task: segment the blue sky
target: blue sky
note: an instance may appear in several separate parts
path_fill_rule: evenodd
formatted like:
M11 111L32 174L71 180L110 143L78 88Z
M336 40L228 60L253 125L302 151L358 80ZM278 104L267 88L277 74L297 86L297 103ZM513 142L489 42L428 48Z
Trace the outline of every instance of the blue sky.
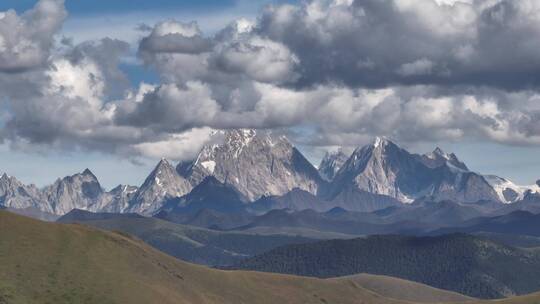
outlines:
M201 29L206 35L210 36L234 20L240 18L255 20L266 4L295 3L295 0L159 0L155 1L141 0L66 0L66 5L69 15L60 34L74 39L74 43L107 37L122 39L132 44L132 60L137 49L137 43L142 34L135 28L142 23L152 26L158 22L168 19L174 19L182 22L197 21ZM103 153L74 151L62 153L28 153L10 150L6 145L0 147L0 169L26 182L42 186L53 182L55 178L72 174L89 168L97 175L104 186L109 189L121 183L140 185L157 161L150 158L136 164L119 156ZM540 148L534 145L526 146L514 146L510 144L499 144L486 141L453 141L409 143L405 146L413 151L420 153L429 152L439 145L448 152L454 152L473 170L487 174L495 174L509 178L520 184L531 184L540 177ZM120 67L129 77L134 87L142 81L149 83L159 83L159 77L154 72L127 59ZM0 10L15 9L19 14L35 6L36 0L1 0ZM313 151L306 147L299 147L316 164L321 156L321 150Z

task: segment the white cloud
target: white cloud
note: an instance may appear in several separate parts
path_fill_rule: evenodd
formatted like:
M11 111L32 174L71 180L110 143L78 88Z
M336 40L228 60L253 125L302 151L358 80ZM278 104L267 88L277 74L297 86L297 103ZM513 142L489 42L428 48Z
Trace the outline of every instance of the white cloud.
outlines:
M319 146L352 145L373 135L386 135L406 142L474 139L513 144L540 144L540 109L537 89L538 41L530 38L538 34L540 5L527 0L440 4L430 0L359 1L339 0L332 1L314 0L300 4L269 7L256 21L240 20L229 24L213 35L205 35L195 22L161 21L142 37L139 50L140 59L159 74L161 83L129 87L125 76L118 66L130 47L126 42L110 39L55 47L55 35L59 33L65 14L61 1L41 0L34 10L21 15L8 10L0 19L0 87L10 112L2 116L5 123L2 133L4 139L18 147L47 146L64 149L88 149L130 156L165 157L180 159L191 157L207 139L208 130L230 128L309 128L317 130L310 140L302 140L305 145ZM8 26L18 26L16 31L8 30Z
M203 146L212 140L212 129L208 128L199 128L176 134L171 134L169 138L155 142L147 142L134 145L133 148L139 154L147 157L158 158L165 158L179 161L192 159L196 156Z
M43 65L48 58L54 35L60 28L67 14L63 5L63 0L40 0L34 8L19 16L13 9L2 13L0 20L0 72L5 71L15 71L29 69Z

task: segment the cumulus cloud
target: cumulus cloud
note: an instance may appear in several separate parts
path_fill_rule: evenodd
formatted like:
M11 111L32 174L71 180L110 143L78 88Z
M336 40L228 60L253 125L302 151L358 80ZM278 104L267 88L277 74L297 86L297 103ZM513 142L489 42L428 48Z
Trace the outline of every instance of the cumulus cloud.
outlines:
M0 12L0 72L10 72L30 69L44 64L48 58L54 36L60 28L67 14L64 8L64 0L40 0L34 8L19 16L14 10L9 10L5 12Z
M153 91L146 93L142 101L134 103L130 101L120 105L117 112L117 119L120 124L125 124L143 127L150 127L171 132L176 131L184 131L196 127L202 127L210 124L220 110L218 103L211 96L211 92L207 86L199 82L189 82L183 87L173 84L161 85Z
M178 160L189 160L195 157L200 151L204 145L216 140L213 130L209 128L195 128L186 132L175 134L171 134L168 138L154 142L148 142L137 144L132 147L137 154L143 155L155 158L163 158Z
M66 13L60 0L40 0L35 8L19 16L13 10L0 15L0 90L8 112L3 117L2 138L17 146L45 145L73 149L90 149L130 156L167 157L181 160L191 157L210 139L210 129L263 128L288 130L300 144L314 147L353 146L375 135L384 135L408 142L475 139L510 144L540 144L538 76L540 71L539 35L540 3L530 0L480 0L474 1L426 0L312 0L296 5L280 5L267 7L256 21L240 19L212 36L204 35L197 23L166 20L146 29L138 47L138 55L144 64L158 73L160 82L132 87L118 65L131 48L126 42L109 39L58 46L55 39Z
M297 6L289 5L269 7L263 14L257 31L287 46L302 61L302 73L297 85L310 85L331 82L339 82L349 86L382 87L398 84L484 85L507 89L535 88L539 85L537 75L540 62L540 53L533 51L540 46L540 41L536 38L540 33L539 21L540 5L539 1L521 0L480 0L472 2L454 1L449 5L434 0L379 0L333 1L313 0Z

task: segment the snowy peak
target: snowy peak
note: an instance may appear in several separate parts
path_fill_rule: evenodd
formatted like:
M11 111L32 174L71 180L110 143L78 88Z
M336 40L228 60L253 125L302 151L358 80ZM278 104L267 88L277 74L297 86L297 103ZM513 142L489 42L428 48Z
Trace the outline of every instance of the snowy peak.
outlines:
M5 173L0 177L0 184L2 187L17 186L22 186L23 184L14 177L10 176Z
M448 199L463 202L476 202L480 200L498 200L496 193L483 177L467 170L466 166L458 160L454 154L447 154L439 148L426 155L419 155L410 153L386 138L376 138L371 144L357 148L353 154L338 173L332 183L330 194L335 197L341 192L348 191L354 189L372 194L386 196L408 204L418 198L429 196L436 200Z
M450 167L454 169L460 170L469 171L468 167L462 162L458 158L454 153L448 153L444 152L441 148L437 147L433 152L422 155L421 158L425 165L431 168L435 168L440 167L444 165L448 165Z
M422 169L419 165L414 156L391 141L386 138L378 137L370 144L356 149L337 174L331 185L331 191L332 195L336 196L350 187L376 195L385 195L403 202L410 202L414 199L410 196L410 189L415 187L409 183L413 181L405 181L405 176L410 175L413 170L423 174Z
M374 149L385 149L388 145L392 144L395 145L394 143L390 141L387 137L376 137L372 142L371 147L372 145Z
M165 159L161 159L152 172L150 173L149 178L154 180L159 177L165 175L169 174L173 171L175 171L174 167L171 165L169 161Z
M328 181L332 181L339 170L345 163L348 160L349 156L343 152L343 148L339 148L338 150L326 153L319 166L318 170L322 178Z
M396 144L384 137L378 137L370 144L356 148L352 155L343 166L350 170L363 171L370 164L382 165L394 161L399 161L399 159L407 159L410 155L407 151L401 148Z
M192 164L182 163L177 167L179 173L190 180L191 184L195 186L201 182L208 176L213 176L221 182L231 185L237 189L250 200L254 201L263 195L281 195L295 188L301 188L312 193L316 193L320 179L318 172L284 136L279 136L264 130L237 129L233 130L219 131L223 138L219 143L205 146Z
M188 181L177 173L176 169L172 166L168 160L162 159L146 179L142 186L136 192L131 200L127 211L130 212L146 215L152 215L160 209L168 199L180 197L191 191L192 187Z
M527 195L535 194L540 192L540 187L538 184L526 186L517 185L510 180L493 175L488 175L483 176L492 187L495 191L499 197L500 201L504 203L513 203L525 199Z

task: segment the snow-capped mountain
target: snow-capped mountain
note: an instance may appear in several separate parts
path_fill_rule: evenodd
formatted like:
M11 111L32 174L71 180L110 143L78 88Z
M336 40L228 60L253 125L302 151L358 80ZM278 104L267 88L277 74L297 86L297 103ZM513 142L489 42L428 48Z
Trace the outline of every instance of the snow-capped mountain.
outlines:
M7 208L21 209L34 208L43 212L54 213L50 205L43 196L39 189L33 185L25 185L14 177L4 174L0 178L0 205Z
M140 188L121 185L108 192L103 190L96 176L89 170L57 180L54 184L41 189L33 185L25 185L15 178L5 174L0 177L0 206L9 208L62 215L76 209L97 212L155 214L167 203L189 202L192 206L211 206L218 209L227 205L221 206L223 189L238 192L241 197L235 206L259 200L259 204L247 208L264 210L285 207L294 210L312 209L322 211L338 207L350 210L367 212L421 200L436 202L446 200L462 203L475 203L481 201L499 203L540 202L540 185L519 186L504 178L472 172L454 153L446 153L439 148L430 153L422 155L411 153L385 138L378 138L368 145L357 148L349 158L341 150L326 155L318 171L284 136L276 136L266 131L244 130L220 131L221 142L205 146L194 161L182 163L175 168L166 160L161 160ZM204 197L204 204L190 203ZM194 188L199 190L192 195L188 195Z
M336 151L327 152L321 162L318 168L319 173L324 180L328 181L332 181L339 170L348 159L349 155L345 154L341 148Z
M430 154L423 156L412 154L385 138L377 138L372 144L356 149L352 155L337 173L327 194L330 198L339 197L341 192L350 192L354 189L367 193L385 196L395 199L403 203L409 203L421 197L429 197L434 200L453 200L461 202L475 202L483 200L496 201L500 198L483 176L467 170L465 165L459 161L455 155L446 154L439 149Z
M534 185L525 186L517 185L510 180L493 175L486 175L485 178L490 184L499 196L500 201L507 203L513 203L524 199L528 194L530 198L530 196L536 193L540 193L540 186L536 184Z
M253 201L264 195L281 195L297 188L316 194L322 181L315 167L283 136L276 136L269 132L243 129L231 130L223 132L223 142L204 147L194 162L180 164L177 168L178 172L189 180L194 185L198 185L206 176L215 176L219 181L233 186L249 200Z
M423 163L427 166L431 168L435 168L440 167L446 164L447 165L452 166L460 170L469 171L468 167L464 163L460 161L454 153L445 153L441 148L437 147L433 152L428 153L421 156L420 157Z
M168 199L177 198L189 193L193 187L190 182L178 174L174 166L172 166L167 160L162 159L146 179L142 186L137 191L130 200L129 207L124 211L138 214L151 215L158 211Z

